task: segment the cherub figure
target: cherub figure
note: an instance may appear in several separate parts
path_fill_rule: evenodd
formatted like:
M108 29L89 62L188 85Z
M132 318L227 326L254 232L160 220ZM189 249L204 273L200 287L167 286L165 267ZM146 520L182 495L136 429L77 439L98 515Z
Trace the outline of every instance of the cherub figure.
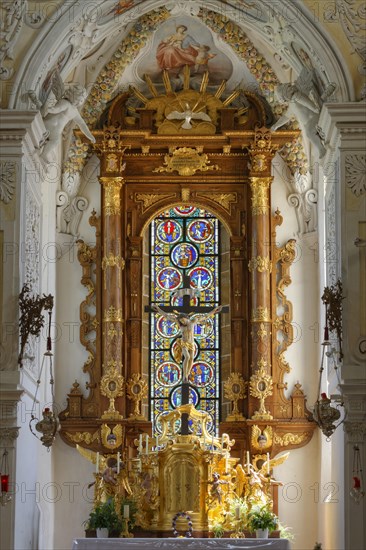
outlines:
M95 503L106 502L110 497L117 498L121 498L121 496L130 495L133 493L129 482L127 469L125 463L121 461L118 465L116 456L104 456L100 454L98 459L98 463L100 468L100 474L96 475L95 481L90 483L88 487L95 486ZM97 453L89 449L76 445L78 452L85 458L94 464L97 464Z
M244 497L249 506L257 505L264 505L269 503L271 499L269 495L269 488L271 484L279 484L279 482L274 480L268 473L273 467L278 466L287 460L289 453L288 452L276 458L264 461L259 469L257 469L250 463L245 465L245 472L241 464L236 465L236 493L239 498Z
M197 56L195 60L194 72L198 72L200 67L202 67L204 71L207 67L209 60L215 58L216 54L209 53L210 49L210 47L202 44L198 46L196 46L192 44L192 46L197 52Z
M95 142L95 139L79 112L78 108L84 101L87 95L85 88L78 84L70 86L66 89L61 79L59 72L57 70L53 76L52 85L51 89L57 101L52 105L47 101L41 106L39 101L36 97L34 92L30 91L28 94L34 104L40 109L47 132L47 139L42 152L42 156L47 162L51 162L53 158L53 151L60 142L63 131L67 124L73 121L90 141Z
M223 504L222 503L222 499L223 491L221 486L225 484L229 484L229 482L225 480L221 480L220 478L220 474L216 472L214 473L213 474L213 479L207 483L213 486L210 488L210 503L208 504L211 504L217 500L219 505Z

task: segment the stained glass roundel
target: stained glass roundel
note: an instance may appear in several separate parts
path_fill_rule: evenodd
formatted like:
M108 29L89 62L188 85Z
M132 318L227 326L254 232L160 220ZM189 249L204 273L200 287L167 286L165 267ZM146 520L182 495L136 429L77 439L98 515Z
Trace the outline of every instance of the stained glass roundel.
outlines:
M182 276L180 272L176 268L172 267L168 267L159 271L157 275L157 279L158 285L162 288L166 290L172 291L177 289L180 285L182 281Z
M173 247L171 254L172 262L178 267L182 269L189 268L195 264L198 258L198 252L196 247L190 244L186 243L182 243L177 245Z
M188 274L190 278L190 287L198 289L206 289L212 285L212 274L208 269L204 267L199 266L191 270Z
M196 209L195 207L189 206L181 206L173 209L175 213L179 216L188 216L193 214Z
M212 225L210 221L203 219L199 219L193 221L189 223L187 230L188 235L191 240L198 243L202 243L208 241L212 237L214 230Z
M214 322L212 318L207 318L203 324L199 323L195 324L194 333L195 338L200 339L210 337L214 330ZM193 319L197 316L193 314L192 319Z
M176 336L179 332L179 328L178 324L174 321L166 318L162 316L158 319L156 327L158 332L162 337L167 338L172 338Z
M212 367L206 362L202 361L199 361L193 364L192 369L189 376L189 381L196 386L201 387L205 386L208 384L213 382L214 376L214 371Z
M182 376L182 372L180 368L176 363L170 362L164 362L157 368L156 373L156 377L158 382L165 387L174 386L180 383Z
M180 240L182 233L182 229L179 223L173 220L169 219L161 222L157 228L157 235L159 240L165 243L173 244Z
M170 395L170 400L171 402L173 407L175 408L181 405L182 397L182 387L180 386L172 391ZM189 403L194 405L195 407L199 402L200 398L198 393L194 388L190 387L189 388Z

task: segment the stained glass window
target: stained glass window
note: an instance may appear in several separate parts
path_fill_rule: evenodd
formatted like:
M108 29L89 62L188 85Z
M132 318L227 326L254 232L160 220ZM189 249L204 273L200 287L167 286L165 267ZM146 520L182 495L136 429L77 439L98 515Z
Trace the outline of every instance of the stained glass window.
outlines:
M196 306L203 306L210 310L219 304L219 255L220 227L218 219L207 211L195 207L182 205L164 212L151 223L150 253L151 265L150 299L152 304L157 304L161 307L168 306L180 307L184 304L180 291L185 285L196 290L196 295L189 301L192 309ZM160 433L160 416L181 404L182 365L177 361L178 341L180 336L179 325L173 320L167 319L158 313L151 312L150 317L150 415L155 435ZM212 419L207 428L213 433L217 432L219 417L219 315L215 315L203 324L196 324L194 333L195 349L195 359L190 376L190 401L199 410L206 410Z

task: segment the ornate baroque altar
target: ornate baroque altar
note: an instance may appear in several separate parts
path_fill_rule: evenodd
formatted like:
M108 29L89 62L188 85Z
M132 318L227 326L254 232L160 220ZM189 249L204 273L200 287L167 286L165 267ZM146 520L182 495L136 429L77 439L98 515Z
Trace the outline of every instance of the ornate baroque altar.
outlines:
M167 71L163 73L163 90L147 79L150 97L135 89L117 97L102 116L100 128L93 131L96 141L93 147L100 160L101 214L92 213L90 224L95 228L96 245L78 241L78 258L82 268L82 282L88 294L80 307L80 339L90 355L82 368L90 377L85 394L76 380L68 396L68 406L61 414L61 436L68 445L78 445L85 456L97 463L95 504L112 495L121 500L131 496L137 504L136 521L142 530L159 535L171 533L173 516L182 511L190 512L196 535L207 536L211 525L225 507L229 496L250 498L254 491L244 484L249 465L258 473L267 475L268 483L261 489L276 510L276 485L271 476L274 458L282 451L304 446L311 439L315 426L309 419L305 396L299 382L287 397L285 376L290 368L283 355L293 339L292 307L284 292L291 282L290 267L295 257L295 242L292 238L281 246L276 246L276 227L283 222L280 212L271 210L272 160L277 151L297 137L298 131L270 131L266 126L266 112L263 100L253 93L238 90L225 95L225 81L214 91L208 89L208 72L203 75L200 89L191 90L189 70L186 66L181 90L174 92ZM158 437L153 433L147 405L148 371L146 364L144 335L144 308L149 302L144 291L144 234L155 216L177 205L192 205L209 210L218 218L229 236L229 268L230 282L227 286L229 353L221 371L226 407L221 409L222 420L217 434L208 425L207 413L185 403L163 416ZM118 462L117 484L107 485L103 471L111 458ZM179 432L179 423L183 414L189 418L190 430L186 435ZM220 496L214 494L212 477L216 472L221 480ZM131 97L139 106L130 109Z

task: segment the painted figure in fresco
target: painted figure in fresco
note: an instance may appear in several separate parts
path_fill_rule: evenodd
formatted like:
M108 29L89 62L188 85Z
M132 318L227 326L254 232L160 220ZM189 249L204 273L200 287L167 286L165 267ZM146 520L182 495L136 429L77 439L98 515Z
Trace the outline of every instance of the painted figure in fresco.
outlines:
M197 51L197 56L195 62L194 70L196 73L200 71L204 72L207 70L207 66L210 59L215 58L216 54L209 53L210 49L210 47L206 45L201 45L197 46L193 44L192 43L192 47Z
M176 321L178 323L181 334L181 338L177 340L177 351L176 358L179 363L183 358L183 379L187 382L193 365L194 359L195 348L194 339L194 333L195 325L198 323L204 324L208 319L214 317L215 314L220 312L223 306L218 306L214 308L206 314L195 315L193 318L186 314L170 313L166 313L158 305L152 305L152 309L168 319Z
M318 150L320 158L325 155L325 149L321 139L321 130L318 125L319 115L323 104L329 96L333 94L336 88L335 83L330 83L325 87L318 72L314 67L310 58L304 50L300 48L299 56L303 66L299 76L293 84L289 83L279 84L276 89L276 95L281 102L289 102L289 106L287 110L271 128L273 132L288 122L294 114L303 125L306 133L309 139Z
M196 59L198 55L198 51L193 46L199 47L200 46L191 36L186 34L188 29L185 25L180 25L176 27L176 32L160 42L157 49L156 57L159 67L163 70L178 69L186 65L193 66L196 64Z

